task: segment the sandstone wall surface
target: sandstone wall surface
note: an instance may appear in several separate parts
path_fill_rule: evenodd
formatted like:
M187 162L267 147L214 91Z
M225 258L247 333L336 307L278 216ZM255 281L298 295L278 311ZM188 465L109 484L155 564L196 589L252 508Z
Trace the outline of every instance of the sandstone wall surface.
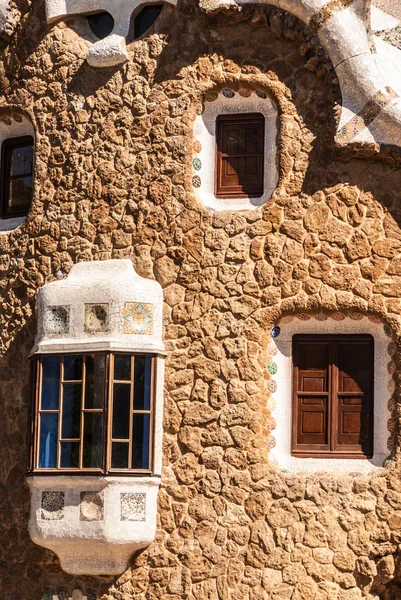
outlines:
M97 71L87 66L84 36L92 35L83 17L48 29L42 3L14 5L21 15L16 31L5 51L0 69L1 117L7 123L18 108L31 118L37 134L36 186L33 206L25 225L0 239L0 320L3 352L0 362L0 561L2 597L8 600L40 600L44 589L94 591L106 600L179 600L354 600L361 598L401 599L401 500L399 420L400 359L395 354L394 451L389 466L371 477L352 475L287 475L268 462L267 435L272 424L268 407L269 331L282 315L340 311L373 315L391 327L394 343L399 344L401 301L400 157L394 149L377 147L344 149L333 146L338 88L332 69L313 35L293 18L272 9L248 9L235 16L205 17L193 0L181 0L176 9L166 9L152 34L130 46L130 61L122 67ZM28 419L28 359L35 335L35 295L43 283L66 275L74 262L129 257L140 275L156 278L164 287L167 357L164 465L157 539L118 580L74 578L63 573L55 556L30 542L27 526L29 498L25 477L26 430ZM240 213L211 213L198 202L191 186L192 126L206 93L226 86L265 90L276 100L280 111L280 183L273 200L260 210Z

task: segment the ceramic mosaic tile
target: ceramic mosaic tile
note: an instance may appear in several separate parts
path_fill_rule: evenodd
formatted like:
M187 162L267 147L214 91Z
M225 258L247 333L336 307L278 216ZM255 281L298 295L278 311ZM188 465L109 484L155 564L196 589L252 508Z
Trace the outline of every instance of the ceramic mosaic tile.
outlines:
M53 595L51 591L49 590L45 590L42 595L42 600L53 600Z
M345 319L345 315L343 313L339 312L335 312L330 315L333 320L337 321L341 321Z
M387 347L387 351L389 355L389 356L393 356L396 352L397 348L396 344L394 342L390 342Z
M63 589L58 592L58 600L69 600L69 595L67 591Z
M286 316L281 319L281 323L284 324L288 324L293 322L294 318L294 317L289 315L287 316Z
M390 361L387 366L387 372L391 375L393 375L396 371L396 365L394 361Z
M232 98L235 96L235 92L231 89L230 88L226 88L222 90L222 95L227 98Z
M196 188L200 188L201 186L201 178L197 175L195 175L192 180L193 187Z
M199 158L195 158L194 160L193 158L193 168L198 171L200 170L202 166L202 162L201 161Z
M11 125L12 124L12 120L7 116L5 115L1 115L0 117L0 121L5 124L7 125Z
M146 493L120 493L121 513L121 521L139 521L143 522L146 521Z
M365 105L358 114L354 116L351 120L342 127L337 134L337 140L343 144L351 142L359 133L369 126L385 107L393 100L399 97L397 93L389 86L386 86L385 88L377 92Z
M391 337L392 334L391 329L388 325L384 325L383 329L385 334L387 337Z
M218 94L215 92L208 92L205 97L205 101L209 102L213 102L218 99Z
M241 88L238 92L239 95L246 98L250 97L252 93L252 91L246 88Z
M255 92L257 96L258 97L262 99L266 99L267 98L267 94L263 91L259 90L255 90L257 91Z
M267 425L268 429L272 430L276 429L277 425L276 420L274 417L271 417L267 419Z
M109 331L109 304L85 304L84 327L85 332L92 333L100 333Z
M388 43L401 50L401 25L396 26L396 27L389 30L375 31L375 35L380 38L384 41Z
M391 456L388 456L383 462L382 466L385 467L387 467L391 461Z
M87 600L97 600L97 597L95 592L89 592L87 598Z
M193 145L193 149L195 153L200 153L202 150L202 146L200 141L195 141ZM200 131L195 131L195 133L200 133Z
M391 433L393 433L395 428L396 419L394 418L389 418L387 422L387 430Z
M328 318L329 317L325 314L323 313L319 313L315 315L315 319L320 322L326 321Z
M387 389L390 394L394 393L395 389L395 383L393 379L390 379L387 385Z
M51 590L45 590L42 594L42 600L97 600L97 596L95 592L89 592L86 597L81 590L77 588L73 590L71 595L71 597L66 589L62 588L58 592L54 594Z
M345 9L349 7L355 0L332 0L327 3L318 11L314 14L309 24L312 29L316 34L322 26L333 17L340 12Z
M372 24L371 14L372 4L372 0L365 0L364 16L365 26L367 34L369 47L372 53L376 53L376 48L373 36L371 22Z
M268 351L270 356L276 356L278 352L277 346L276 345L274 341L272 341L268 346Z
M310 320L311 316L305 313L301 313L296 315L297 318L302 321L306 321Z
M124 306L123 316L124 322L124 333L128 334L153 335L154 313L154 305L152 304L135 302L126 302Z
M48 335L61 335L69 333L70 317L70 306L48 306L46 311L45 324L45 330Z
M23 116L17 113L13 113L12 116L12 117L16 122L21 123L23 122Z
M280 334L280 332L281 330L279 326L276 326L272 328L270 332L270 336L273 338L277 338Z
M83 600L84 597L82 591L78 589L74 589L71 596L71 600Z
M271 361L268 365L268 371L271 375L275 375L277 372L277 364L273 361Z
M277 382L273 380L269 380L267 386L270 392L275 393L277 390Z
M57 491L55 492L47 491L42 493L41 504L41 509L40 518L43 520L62 520L64 517L64 500L65 496L64 492Z
M394 446L394 441L392 437L389 437L387 441L387 449L390 451L392 451Z
M274 436L273 435L269 435L267 438L267 446L269 449L273 449L276 445L276 441Z
M103 492L81 492L80 499L80 520L89 522L94 521L102 521L104 518L104 496Z
M352 312L348 315L350 319L355 320L362 320L364 317L364 315L360 313L356 312Z
M395 400L392 398L390 398L387 403L387 408L390 413L392 413L395 407Z
M375 315L368 315L368 319L372 322L378 324L382 323L381 322L381 319Z

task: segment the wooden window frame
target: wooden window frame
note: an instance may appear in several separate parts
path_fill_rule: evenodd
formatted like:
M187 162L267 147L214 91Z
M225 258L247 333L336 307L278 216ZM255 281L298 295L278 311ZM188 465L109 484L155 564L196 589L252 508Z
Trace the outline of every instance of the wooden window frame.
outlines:
M214 184L215 190L215 196L222 199L227 198L251 198L263 196L264 192L265 151L265 116L261 113L243 113L239 114L235 114L219 115L216 120L216 146L215 169L215 180ZM251 123L256 121L260 128L261 145L262 147L261 152L250 154L238 154L238 157L244 156L260 156L261 164L261 179L260 188L250 192L242 191L243 186L240 185L235 188L226 188L221 185L223 159L230 155L222 153L224 125L232 123L238 125Z
M30 422L28 426L28 434L30 445L28 452L28 472L44 475L57 473L66 475L85 474L125 474L152 475L154 458L153 453L155 418L155 398L157 370L157 354L138 352L134 353L122 352L88 352L60 353L48 355L36 355L31 360L31 397ZM131 466L133 437L132 432L132 414L150 414L149 437L149 469L117 468L111 468L113 397L113 384L120 381L114 379L114 355L127 355L131 357L131 380L122 382L131 386L130 393L130 404L131 408L129 450L129 467ZM96 413L103 412L102 451L102 467L94 467L64 468L60 466L61 452L61 442L80 442L80 465L83 465L84 425L83 415L89 412ZM105 355L105 376L104 380L105 390L103 409L91 409L85 408L85 386L86 366L85 355ZM82 383L80 437L72 439L65 439L61 437L63 402L63 383ZM40 431L41 417L42 413L58 413L57 462L57 468L39 467L40 453ZM42 382L42 359L47 356L56 356L60 358L59 406L57 410L42 410L41 406ZM134 364L136 356L147 356L151 358L150 393L150 410L134 410ZM64 380L64 356L83 356L82 380Z
M341 335L327 334L316 335L310 334L293 335L292 346L292 414L291 447L291 456L305 458L368 459L372 458L374 453L374 337L368 334ZM339 413L337 400L340 393L344 396L366 396L366 393L344 392L338 392L338 346L341 341L342 344L365 343L369 346L370 356L368 368L369 372L369 386L370 390L368 416L368 439L365 452L361 447L350 446L340 450L337 443L338 421ZM316 342L329 343L328 378L328 389L327 393L317 392L302 392L298 390L298 351L302 342L307 343ZM327 448L312 444L299 444L297 440L298 422L299 415L298 411L299 399L301 395L311 397L325 395L328 399L327 407L328 415L327 421L328 441Z
M10 183L12 179L17 179L18 175L14 177L10 175L11 156L14 149L32 146L34 154L34 138L31 136L21 136L23 137L8 138L3 141L1 149L1 174L0 197L0 218L5 219L28 215L29 208L22 210L10 210L9 204L10 196ZM31 175L33 181L34 169L34 156L33 154L32 168ZM29 203L32 204L32 196Z

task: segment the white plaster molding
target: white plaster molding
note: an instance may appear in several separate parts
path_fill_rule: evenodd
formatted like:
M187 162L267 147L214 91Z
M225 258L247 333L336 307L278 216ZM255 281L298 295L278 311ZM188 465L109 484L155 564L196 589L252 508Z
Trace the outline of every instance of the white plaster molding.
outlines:
M14 118L16 113L8 115L4 114L0 115L0 163L1 161L3 142L10 139L27 136L32 136L35 141L35 133L32 123L22 114L18 113L18 121ZM23 217L4 218L0 220L0 235L6 234L14 230L18 227L25 221L26 217L22 216Z
M35 543L56 552L63 570L74 575L118 575L124 571L132 553L150 544L154 539L156 530L157 498L160 477L79 477L54 475L28 477L31 494L31 510L29 526L30 536ZM101 494L103 502L103 519L97 516L97 520L82 520L82 500L81 493ZM140 494L139 498L144 501L143 512L135 514L124 513L122 494ZM46 491L62 494L62 506L61 510L47 511L44 515L42 509L43 495Z
M104 11L109 13L114 18L114 28L111 34L104 39L93 44L88 51L87 58L90 65L99 68L113 66L123 63L128 59L128 53L126 47L126 38L129 32L131 16L139 11L142 7L154 3L160 3L161 0L46 0L46 12L48 24L73 15L88 14ZM175 6L178 0L162 0Z
M251 95L244 97L234 89L227 88L222 92L213 94L213 98L217 95L216 100L205 102L205 110L196 120L194 126L194 153L193 164L197 167L194 171L193 182L200 185L196 190L196 194L204 205L215 211L256 209L268 201L276 188L279 179L277 163L278 112L274 101L268 97L262 98L258 97L254 91L244 90ZM264 163L264 191L263 196L254 198L219 198L214 195L216 148L216 120L219 115L236 114L243 114L245 113L261 113L265 118ZM234 95L230 97L223 96L228 91ZM196 151L197 147L201 148L199 152Z
M332 471L371 473L381 467L391 451L388 447L390 433L388 429L388 423L392 416L388 406L394 382L388 371L388 365L393 364L388 349L391 340L385 332L382 324L373 322L365 317L359 320L348 318L338 321L329 318L323 322L312 317L308 320L300 320L296 318L285 318L279 323L280 333L272 342L273 350L272 360L276 365L277 371L272 378L276 390L273 394L275 408L271 413L276 422L276 428L273 432L275 446L270 452L270 459L282 469L294 472L334 472ZM341 459L319 458L302 458L291 456L292 390L292 337L297 334L371 334L374 339L374 455L372 459Z
M365 10L371 6L369 0L356 0L346 7L343 0L331 2L325 0L258 0L262 4L269 4L290 12L309 25L313 24L319 39L329 56L337 73L342 93L342 113L336 139L339 144L347 144L355 141L397 145L401 145L401 105L393 88L394 77L393 72L384 61L377 61L375 52L370 43L370 28L365 17ZM201 0L201 6L207 13L232 7L240 10L243 5L250 4L251 0ZM370 107L372 100L379 106L378 114L372 118ZM323 7L327 9L323 18L316 24L316 16ZM377 23L377 11L373 8L372 13Z

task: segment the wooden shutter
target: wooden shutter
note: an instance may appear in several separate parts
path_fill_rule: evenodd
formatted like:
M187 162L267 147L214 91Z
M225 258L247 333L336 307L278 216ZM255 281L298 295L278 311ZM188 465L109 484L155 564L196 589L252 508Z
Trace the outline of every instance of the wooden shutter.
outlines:
M373 451L373 338L369 336L305 336L293 337L293 404L292 453L299 456L372 457Z
M263 195L264 163L264 117L260 114L242 114L217 117L217 136L216 171L215 190L216 196L230 197L259 196Z

